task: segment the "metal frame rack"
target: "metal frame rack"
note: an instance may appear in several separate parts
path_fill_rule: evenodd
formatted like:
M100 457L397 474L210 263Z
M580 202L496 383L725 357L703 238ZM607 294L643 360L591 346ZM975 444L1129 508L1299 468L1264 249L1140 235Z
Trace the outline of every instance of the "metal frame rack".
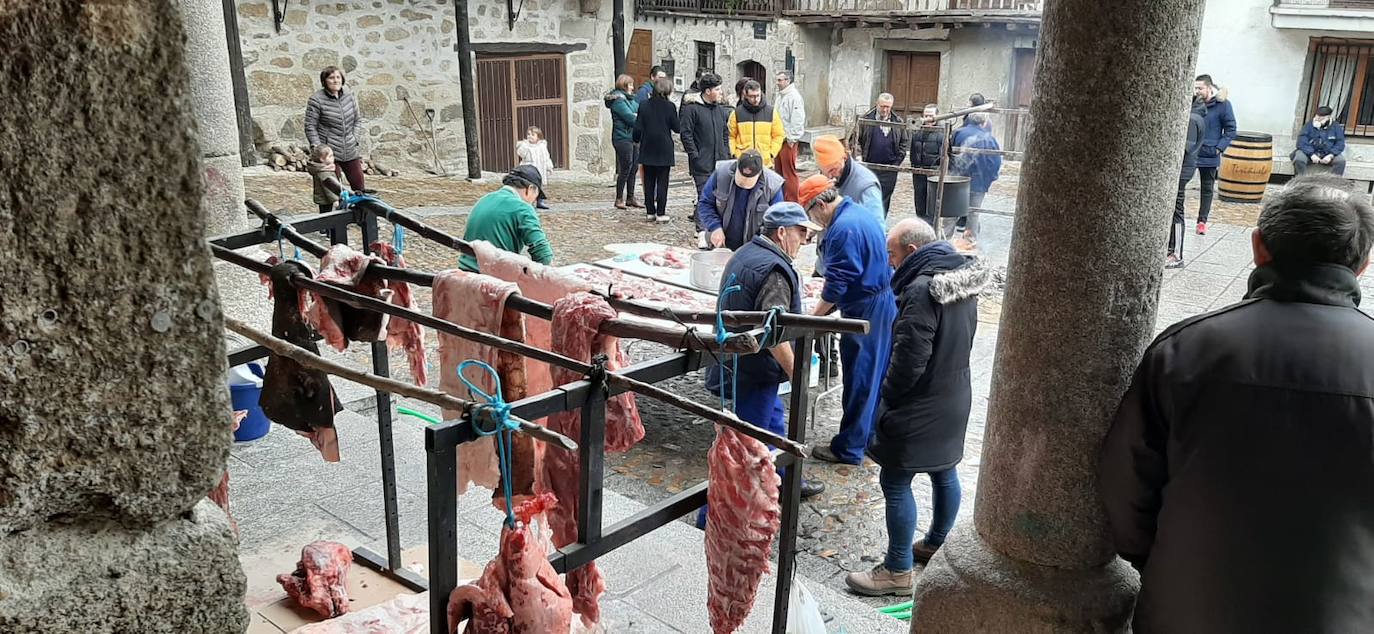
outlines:
M708 483L703 482L610 527L603 527L604 445L607 399L625 391L645 392L648 385L700 369L711 346L683 337L683 351L613 372L590 372L585 379L512 403L510 415L530 421L557 412L581 409L580 463L578 541L550 555L550 561L560 574L576 569L704 505ZM355 560L417 591L431 590L431 631L447 633L447 601L457 581L457 446L478 438L467 418L425 428L429 545L429 581L401 567L390 393L379 388L376 395L387 537L386 558L362 547L354 551ZM734 427L746 434L783 447L774 451L777 464L784 468L780 496L782 516L772 631L785 632L794 563L801 480L800 457L804 452L809 382L794 382L790 398L788 434L785 439L740 422L735 418L678 397L667 402ZM363 201L352 209L281 222L250 201L250 210L265 221L259 229L211 239L218 256L245 266L244 257L223 251L267 244L286 238L318 255L319 246L307 241L301 233L326 232L332 244L347 244L349 225L360 226L365 247L378 238L377 215L451 248L468 252L472 247L378 202ZM798 341L798 350L810 350L814 332L865 332L867 322L786 314L779 322L786 327L785 337ZM608 298L617 309L646 316L668 317L684 323L708 323L716 315L654 308L631 301ZM229 362L233 366L269 355L267 348L256 345L230 351ZM389 360L385 342L372 342L373 372L382 377L389 376ZM728 325L757 325L764 314L744 311L722 315ZM809 377L811 355L797 354L793 376ZM753 343L754 331L731 343L737 351ZM521 355L552 354L535 349L514 350ZM439 320L442 331L459 327ZM547 319L537 307L528 312ZM663 400L669 395L649 394Z

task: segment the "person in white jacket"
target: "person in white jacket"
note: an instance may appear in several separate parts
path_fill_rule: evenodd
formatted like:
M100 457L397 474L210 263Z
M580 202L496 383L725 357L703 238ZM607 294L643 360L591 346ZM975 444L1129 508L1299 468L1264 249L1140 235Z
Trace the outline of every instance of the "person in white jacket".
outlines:
M532 165L538 171L545 186L549 183L549 176L554 167L542 130L536 126L529 126L525 139L518 142L516 149L516 153L520 165ZM549 209L542 188L535 206L539 209Z
M793 72L789 70L781 70L776 77L777 92L774 106L783 123L785 140L774 161L774 170L784 177L784 200L797 202L800 179L796 169L799 144L805 131L806 118L803 97L795 86Z

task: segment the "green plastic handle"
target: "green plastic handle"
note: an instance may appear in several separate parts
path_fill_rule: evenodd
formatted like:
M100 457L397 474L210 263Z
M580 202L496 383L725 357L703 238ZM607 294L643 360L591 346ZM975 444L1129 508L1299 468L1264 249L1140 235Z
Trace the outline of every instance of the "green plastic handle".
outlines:
M404 407L397 406L397 410L399 414L411 416L425 421L431 424L439 424L443 421L432 416Z
M913 606L913 601L908 601L906 602L892 605L879 608L878 611L885 614L893 614L905 611L909 612Z

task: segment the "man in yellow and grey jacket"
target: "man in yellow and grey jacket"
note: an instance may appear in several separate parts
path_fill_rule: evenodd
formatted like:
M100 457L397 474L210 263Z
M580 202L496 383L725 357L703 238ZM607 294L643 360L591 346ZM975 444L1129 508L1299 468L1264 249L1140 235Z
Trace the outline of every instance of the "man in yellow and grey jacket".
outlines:
M763 100L761 86L757 81L751 80L744 85L743 97L728 120L730 151L737 160L747 149L756 149L761 155L765 166L773 165L774 159L782 148L785 138L784 127L780 116L773 107Z

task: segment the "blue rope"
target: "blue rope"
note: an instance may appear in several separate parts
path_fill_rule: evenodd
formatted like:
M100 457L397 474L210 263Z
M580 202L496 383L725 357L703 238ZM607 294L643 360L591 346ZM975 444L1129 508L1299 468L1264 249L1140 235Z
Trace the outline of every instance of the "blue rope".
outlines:
M478 409L485 409L490 411L497 424L491 431L482 429L475 414L469 417L470 423L478 436L488 436L495 435L499 458L503 492L506 509L506 524L512 528L516 525L513 510L511 432L518 428L518 424L510 417L511 408L501 395L501 383L499 375L489 364L476 360L468 360L461 363L457 369L458 377L471 393L487 401L478 405ZM464 370L471 365L486 372L493 379L494 393L489 395L463 375Z
M349 190L345 189L340 192L340 206L345 209L351 209L361 202L372 202L381 208L380 212L383 218L392 221L391 217L396 209L375 196L364 194L356 194ZM405 242L405 231L404 227L397 225L393 222L393 230L392 245L397 254L403 254Z
M285 259L283 244L283 235L284 227L278 223L276 233L276 240L280 259ZM299 260L299 257L295 258Z
M724 354L724 344L729 334L725 328L723 316L724 299L732 293L741 291L742 287L735 283L736 276L733 272L727 280L724 288L720 292L717 299L716 330L716 343L721 346L722 354ZM731 357L729 404L729 411L734 412L737 405L737 385L739 354L734 352ZM727 400L724 382L722 382L720 394L722 410L727 409Z
M398 255L402 255L404 253L406 232L405 228L399 225L393 225L392 245L394 250Z

